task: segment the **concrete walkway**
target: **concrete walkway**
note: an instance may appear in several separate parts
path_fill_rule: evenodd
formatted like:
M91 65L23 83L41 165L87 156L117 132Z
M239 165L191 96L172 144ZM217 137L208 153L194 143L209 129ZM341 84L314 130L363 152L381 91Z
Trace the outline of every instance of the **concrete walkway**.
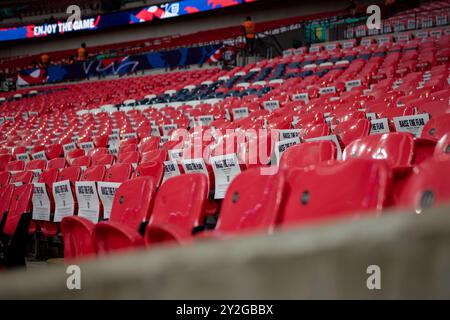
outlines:
M140 252L116 256L81 264L81 290L68 290L66 284L67 276L65 266L56 264L37 268L0 273L0 298L55 299L89 298L112 299L254 299L370 298L379 299L402 298L450 298L450 206L417 215L413 213L397 213L351 221L343 221L327 225L278 232L270 236L260 235L223 241L203 241L189 247L172 247L148 249ZM367 268L373 265L380 267L381 290L368 290L367 285Z

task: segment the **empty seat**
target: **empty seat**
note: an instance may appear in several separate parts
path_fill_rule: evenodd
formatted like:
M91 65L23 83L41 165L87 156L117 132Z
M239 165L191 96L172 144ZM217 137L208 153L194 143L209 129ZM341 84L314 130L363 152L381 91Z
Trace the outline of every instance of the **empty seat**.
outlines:
M434 153L434 157L437 158L449 158L450 156L450 131L449 129L448 133L444 134L439 140L435 147Z
M105 182L123 182L129 179L131 175L132 170L132 166L129 164L117 164L112 166L106 171L104 179Z
M116 192L114 198L110 219L108 222L99 222L94 228L93 234L94 244L98 254L119 250L127 250L137 246L145 245L142 235L139 233L142 223L149 220L151 206L155 190L155 185L152 179L147 177L140 177L123 182Z
M65 167L66 163L66 162L65 158L55 158L53 159L48 161L47 164L47 169L62 169Z
M192 231L201 225L206 202L208 195L208 182L207 178L204 174L196 173L177 176L168 180L160 187L156 196L155 203L150 221L146 229L145 237L145 241L147 245L163 242L175 242L182 243L188 241L192 238Z
M241 233L255 232L259 231L264 232L271 232L275 226L279 215L284 188L284 176L280 174L278 175L262 175L260 168L252 168L241 173L235 177L228 188L224 199L222 205L216 228L213 232L205 232L205 236L224 236Z
M38 159L36 160L32 160L26 163L25 168L25 170L43 170L45 169L47 165L47 161L45 160Z
M18 160L14 161L10 161L6 166L6 170L9 171L20 171L24 170L25 166L25 162L21 160Z
M368 136L354 141L345 147L343 154L343 160L348 160L353 158L376 159L386 159L391 166L395 168L410 167L414 156L414 141L413 136L407 133L390 133L386 134Z
M120 153L117 159L117 163L122 164L137 164L139 161L139 152L137 151L130 151L132 152Z
M63 149L62 145L58 144L52 144L45 151L47 159L50 160L56 158L57 158L63 155Z
M6 185L0 187L0 229L1 231L4 224L4 220L2 219L6 218L6 215L9 209L10 204L14 190L15 189L14 185Z
M11 175L11 174L12 173L4 171L6 172L0 172L0 188L6 186L9 182Z
M429 120L425 125L422 130L421 135L422 138L425 138L434 140L438 140L445 134L450 131L450 114L446 114L438 117L434 117Z
M334 127L334 132L339 138L343 145L345 146L357 139L368 136L371 128L370 120L366 119L358 119L354 121L350 121L341 122Z
M31 171L21 171L11 176L10 183L13 184L17 185L28 184L32 182L33 178L33 172Z
M81 174L80 181L102 181L105 175L106 171L105 167L103 166L94 166L89 168L88 168Z
M281 223L285 225L314 222L346 216L358 216L367 212L372 213L380 213L386 203L390 182L390 169L386 161L370 159L356 159L342 162L326 163L311 167L300 169L296 168L287 172L287 182L284 205L282 212Z
M91 162L91 157L86 155L83 155L85 156L81 156L73 159L68 163L72 166L75 166L86 167L90 166Z
M71 216L69 217L65 217L61 222L61 232L63 237L64 247L64 258L66 261L70 261L95 255L95 245L94 247L92 236L95 224L91 221L87 219L76 216Z
M398 207L414 209L418 214L424 210L450 202L450 181L448 178L450 175L450 157L446 158L432 159L422 162L421 164L414 168L412 173L409 177L404 185L404 187L400 192L398 199Z
M162 162L166 161L167 157L167 150L162 149L158 149L156 150L150 150L152 151L143 152L141 158L140 162L141 164L144 163L156 161L157 162Z
M141 176L151 177L157 188L161 182L164 172L164 166L162 162L147 162L149 163L145 163L138 165L133 175L133 177L143 177Z
M335 143L331 141L327 140L317 141L306 142L301 144L295 145L287 149L283 154L280 161L280 168L284 169L291 168L300 168L309 166L317 164L324 161L335 160L337 153L337 148Z
M7 267L20 266L24 266L25 264L26 243L28 234L28 230L31 216L31 200L33 189L33 185L27 184L15 188L12 197L9 208L3 227L0 231L2 237L8 240L4 242L6 245L4 259Z
M102 165L106 166L111 165L114 163L114 155L110 154L101 154L97 153L92 156L92 162L91 162L93 166Z

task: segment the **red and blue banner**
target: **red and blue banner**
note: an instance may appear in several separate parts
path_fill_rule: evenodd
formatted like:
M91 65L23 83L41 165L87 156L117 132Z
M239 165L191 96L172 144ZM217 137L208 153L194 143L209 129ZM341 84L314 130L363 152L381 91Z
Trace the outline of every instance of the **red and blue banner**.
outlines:
M121 57L116 57L99 60L95 60L70 64L54 65L50 66L46 69L31 69L20 71L18 75L17 85L21 86L46 83L53 83L74 80L80 80L92 77L100 77L112 75L117 75L121 76L130 73L143 70L159 68L168 68L181 67L194 64L200 64L217 61L220 57L222 45L209 45L207 46L184 48L161 52L153 52L144 54Z
M157 20L172 18L180 16L187 15L241 5L243 4L258 1L256 0L184 0L167 3L140 8L92 17L83 18L79 21L74 20L73 22L61 21L52 24L32 25L8 28L0 28L0 41L6 41L44 37L54 35L61 35L78 31L95 30L127 25L149 22Z

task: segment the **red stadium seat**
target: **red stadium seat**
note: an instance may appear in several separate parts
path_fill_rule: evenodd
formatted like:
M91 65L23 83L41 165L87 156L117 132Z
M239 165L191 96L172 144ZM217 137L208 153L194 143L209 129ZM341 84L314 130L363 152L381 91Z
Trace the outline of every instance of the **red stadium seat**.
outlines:
M15 161L11 161L7 163L6 168L7 171L20 171L24 170L25 166L25 162L21 160L17 160Z
M65 167L66 161L64 158L55 158L53 159L48 161L47 164L47 169L62 169Z
M164 172L164 166L162 162L149 162L138 165L134 172L133 177L151 177L156 187L160 185Z
M117 164L112 166L106 171L104 179L105 182L123 182L129 179L131 175L132 170L132 166L128 164Z
M0 236L8 238L6 249L4 260L7 267L20 266L25 266L26 242L31 215L31 199L33 191L33 185L27 184L15 188L12 197L9 208L2 230L0 230Z
M424 138L434 140L438 140L445 134L450 130L450 114L446 114L438 117L434 117L429 120L425 125L421 133L421 137Z
M215 230L211 232L205 232L205 236L214 236L218 237L236 234L254 232L271 232L276 225L281 205L284 183L284 175L262 175L259 168L254 168L245 171L235 177L227 190L225 198L222 204L218 222Z
M31 171L21 171L11 176L10 184L20 185L24 184L28 184L32 182L33 178L33 172Z
M110 154L97 154L99 153L92 155L92 165L96 166L99 165L105 165L105 166L109 165L109 166L113 164L114 162L114 155Z
M356 140L345 147L343 154L343 160L346 160L354 158L375 159L386 159L391 166L395 168L410 167L412 163L414 155L414 140L411 134L404 133L388 133L390 134L375 135L369 136Z
M11 173L9 172L0 172L0 188L6 186L9 182L11 175Z
M182 243L191 240L193 228L199 227L202 223L203 213L208 195L208 182L205 174L196 173L174 177L165 182L160 188L156 196L155 203L150 221L146 229L145 238L146 245L151 245L163 242L173 242Z
M317 141L306 142L301 144L295 145L287 149L283 154L280 161L280 168L284 169L293 168L301 168L309 166L318 164L322 162L336 159L337 149L336 145L334 142L327 140Z
M446 177L450 177L450 157L437 159L431 159L422 163L415 168L407 180L403 189L400 193L398 200L398 207L414 209L417 213L421 213L424 210L450 202L450 182Z
M356 159L346 161L341 163L323 164L308 168L300 169L294 168L287 173L287 187L281 221L284 226L295 224L303 224L344 217L360 216L369 213L379 213L385 205L390 182L390 170L386 161L370 159Z
M142 236L139 232L142 223L149 220L151 208L155 190L155 185L151 178L145 177L139 177L123 182L115 194L110 219L108 222L100 222L94 227L93 238L97 253L102 254L114 251L118 251L129 250L134 247L144 245L144 241Z
M449 133L444 134L440 139L438 142L435 147L434 154L433 154L435 158L446 158L450 157L450 131L447 132Z

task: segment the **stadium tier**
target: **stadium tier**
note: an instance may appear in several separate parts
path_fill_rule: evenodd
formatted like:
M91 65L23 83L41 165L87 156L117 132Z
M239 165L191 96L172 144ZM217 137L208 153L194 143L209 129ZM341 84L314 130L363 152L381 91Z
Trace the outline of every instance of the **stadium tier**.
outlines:
M276 235L314 230L340 224L344 227L355 220L373 219L374 225L386 216L425 216L429 211L446 209L450 203L450 52L450 1L411 2L406 9L397 10L395 1L387 1L382 7L385 18L380 29L369 28L365 1L350 1L350 7L333 6L323 11L304 5L305 15L277 13L256 23L246 13L257 7L252 2L274 5L272 1L204 1L205 11L244 4L244 24L222 27L219 22L229 18L236 8L221 13L212 29L139 39L134 34L121 43L116 33L109 44L86 46L83 41L78 51L62 46L64 50L46 50L46 55L8 55L0 48L1 85L0 100L0 278L11 270L43 262L79 266L129 257L132 264L136 256L159 250L162 256L172 249L187 250L206 244L218 244L237 239L245 245L256 238L262 248ZM62 11L68 2L29 1L25 13ZM169 14L169 5L157 1L149 7L132 10L149 14ZM102 2L81 1L80 5L98 10ZM155 35L165 34L170 22L150 24L163 29ZM103 43L114 31L96 30ZM50 36L41 42L45 48L53 48ZM209 16L184 19L188 25ZM129 274L127 281L138 283L139 275ZM416 243L434 253L429 242ZM87 32L69 36L81 41ZM437 256L444 266L449 255ZM69 63L67 59L71 52L79 55ZM12 78L14 88L2 85ZM361 248L341 255L350 257ZM224 259L235 253L223 252ZM236 270L247 269L244 262ZM121 1L129 6L136 1ZM391 247L403 248L399 242ZM317 269L313 263L305 268Z

